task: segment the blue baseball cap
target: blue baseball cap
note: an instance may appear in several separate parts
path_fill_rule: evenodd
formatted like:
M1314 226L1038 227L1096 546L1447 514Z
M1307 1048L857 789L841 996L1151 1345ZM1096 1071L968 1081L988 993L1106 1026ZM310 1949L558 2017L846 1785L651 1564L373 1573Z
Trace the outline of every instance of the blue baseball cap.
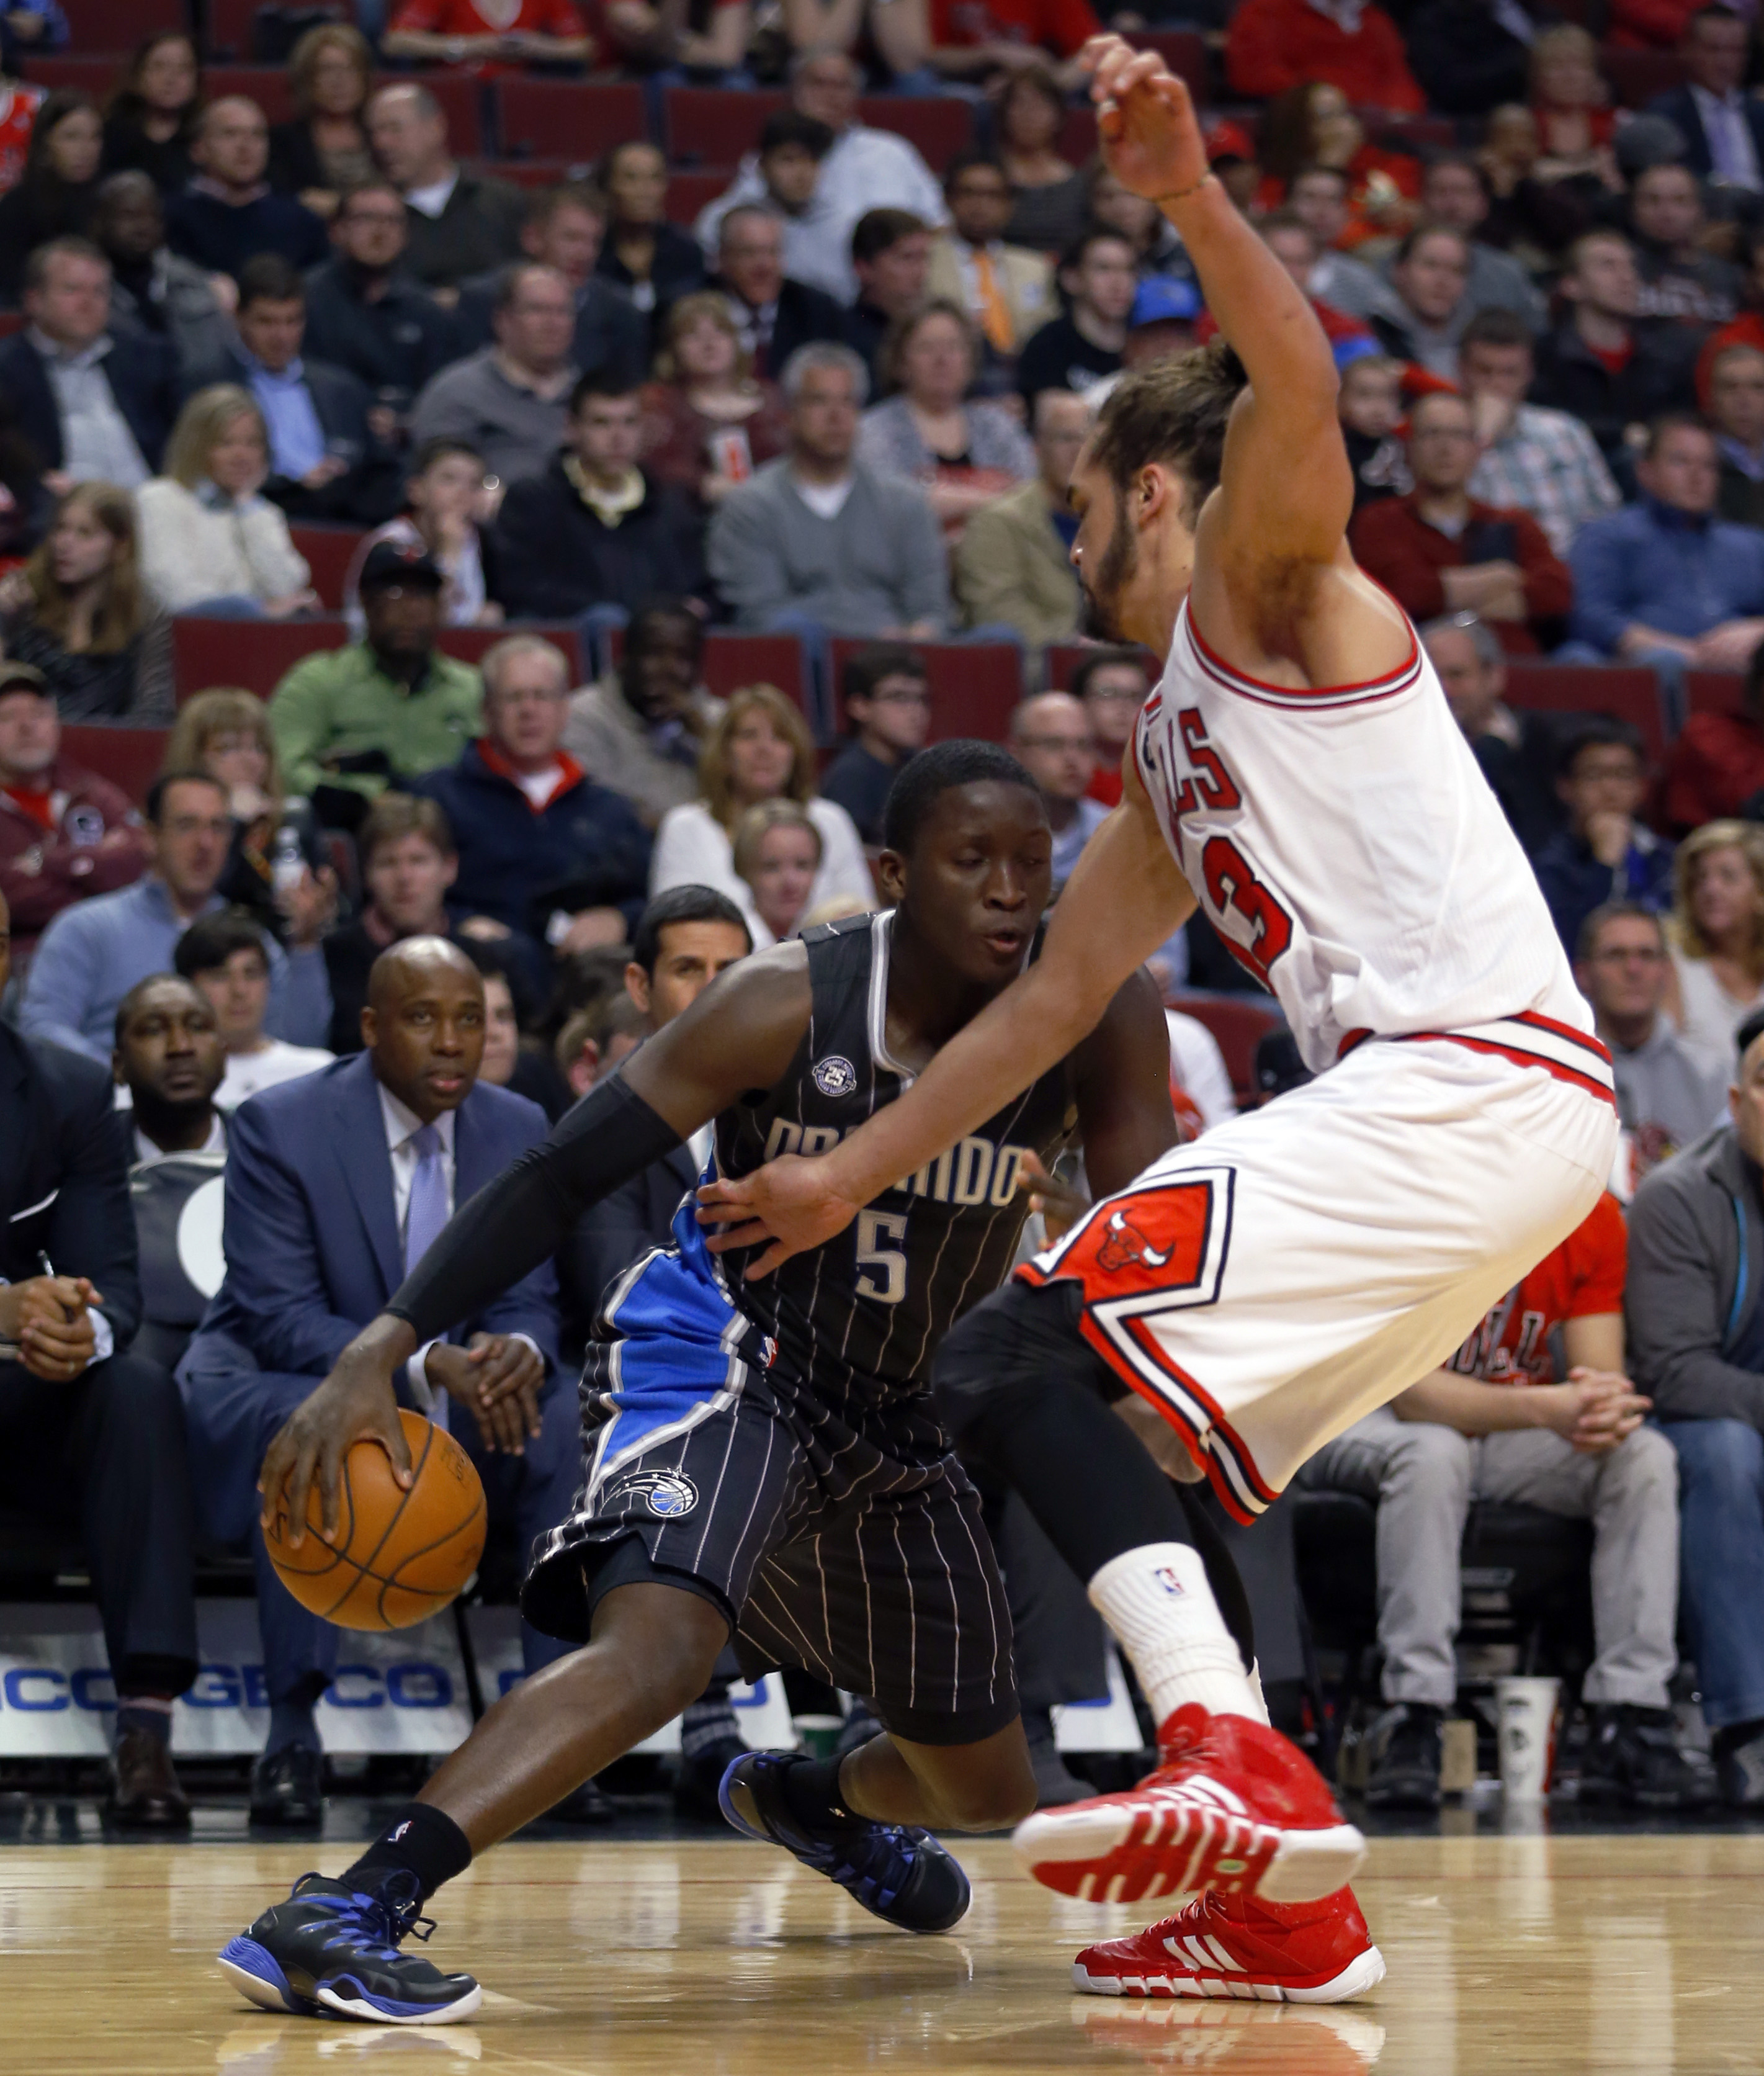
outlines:
M1163 322L1192 322L1199 317L1204 306L1197 289L1191 281L1178 277L1160 274L1149 276L1139 283L1128 320L1130 329Z

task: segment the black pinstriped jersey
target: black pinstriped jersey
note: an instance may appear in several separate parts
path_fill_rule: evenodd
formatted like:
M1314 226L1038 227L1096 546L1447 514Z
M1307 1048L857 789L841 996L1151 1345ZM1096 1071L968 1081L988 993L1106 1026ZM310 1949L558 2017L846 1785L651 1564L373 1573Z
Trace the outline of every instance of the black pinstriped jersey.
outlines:
M1017 1184L1024 1153L1032 1152L1050 1166L1073 1139L1077 1119L1069 1071L1062 1061L977 1130L865 1207L846 1230L757 1283L741 1281L741 1255L725 1256L730 1296L762 1339L762 1349L744 1344L744 1358L803 1384L824 1405L847 1401L849 1417L924 1389L932 1351L957 1318L998 1286L1011 1269L1027 1210ZM773 1088L722 1113L715 1127L718 1165L724 1176L738 1177L782 1154L824 1152L910 1086L913 1074L888 1056L886 1019L892 914L849 919L804 933L813 999L808 1031L789 1069Z

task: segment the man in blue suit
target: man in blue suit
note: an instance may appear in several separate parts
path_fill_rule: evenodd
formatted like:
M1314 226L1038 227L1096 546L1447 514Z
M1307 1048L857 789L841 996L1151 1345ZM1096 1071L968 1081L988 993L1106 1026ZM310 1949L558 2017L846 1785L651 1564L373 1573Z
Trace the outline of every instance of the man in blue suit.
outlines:
M309 1823L322 1813L322 1753L313 1712L337 1664L338 1630L301 1609L274 1574L259 1528L255 1480L267 1443L413 1267L455 1208L546 1134L546 1117L533 1102L477 1080L484 1037L484 990L478 971L453 945L421 936L394 945L375 963L362 1023L367 1051L313 1075L264 1091L237 1111L230 1130L223 1226L227 1273L178 1368L189 1422L193 1479L205 1530L228 1542L249 1538L255 1555L272 1728L251 1780L251 1816L260 1822ZM575 1393L558 1381L556 1282L549 1264L507 1292L467 1327L466 1346L434 1343L412 1358L399 1389L406 1404L450 1425L483 1475L492 1518L513 1518L523 1547L567 1516L580 1473ZM534 1671L568 1647L524 1628L525 1668Z
M1739 15L1720 5L1703 6L1688 17L1680 47L1687 82L1650 102L1647 112L1671 119L1686 140L1683 164L1704 181L1714 181L1755 196L1764 188L1764 108L1741 91L1749 56L1749 27Z

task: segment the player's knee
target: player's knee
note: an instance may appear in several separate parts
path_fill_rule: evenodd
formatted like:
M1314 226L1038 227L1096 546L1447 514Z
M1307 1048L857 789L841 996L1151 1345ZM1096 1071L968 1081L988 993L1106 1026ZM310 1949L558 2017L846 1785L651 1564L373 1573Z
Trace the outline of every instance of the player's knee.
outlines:
M989 1754L984 1767L954 1768L936 1784L934 1792L940 1823L953 1829L973 1832L995 1831L1013 1827L1032 1812L1036 1804L1037 1792L1027 1750L1019 1738L1014 1745L1006 1743Z
M592 1648L602 1659L614 1659L640 1712L660 1723L670 1721L704 1690L729 1634L726 1619L709 1601L691 1592L662 1584L639 1584L619 1588L607 1594L596 1609Z

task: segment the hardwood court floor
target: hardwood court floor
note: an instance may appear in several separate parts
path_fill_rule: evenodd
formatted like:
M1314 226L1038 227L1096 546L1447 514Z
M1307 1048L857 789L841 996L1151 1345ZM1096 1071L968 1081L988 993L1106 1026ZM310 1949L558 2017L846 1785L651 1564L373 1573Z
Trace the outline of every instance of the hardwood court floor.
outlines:
M1018 1878L1003 1843L967 1841L976 1908L954 1935L918 1941L887 1930L783 1856L744 1842L521 1845L500 1850L444 1894L433 1953L442 1966L469 1966L487 1985L486 2007L471 2027L406 2032L273 2018L239 2003L210 1964L214 1949L317 1856L312 1846L44 1847L0 1851L0 2068L19 2076L303 2076L384 2068L425 2076L903 2076L1203 2070L1213 2076L1488 2076L1488 2072L1764 2072L1764 1835L1657 1837L1474 1837L1378 1840L1360 1894L1391 1973L1372 2001L1326 2010L1238 2003L1130 2003L1069 1995L1067 1962L1084 1940L1130 1926L1130 1912L1065 1902Z

